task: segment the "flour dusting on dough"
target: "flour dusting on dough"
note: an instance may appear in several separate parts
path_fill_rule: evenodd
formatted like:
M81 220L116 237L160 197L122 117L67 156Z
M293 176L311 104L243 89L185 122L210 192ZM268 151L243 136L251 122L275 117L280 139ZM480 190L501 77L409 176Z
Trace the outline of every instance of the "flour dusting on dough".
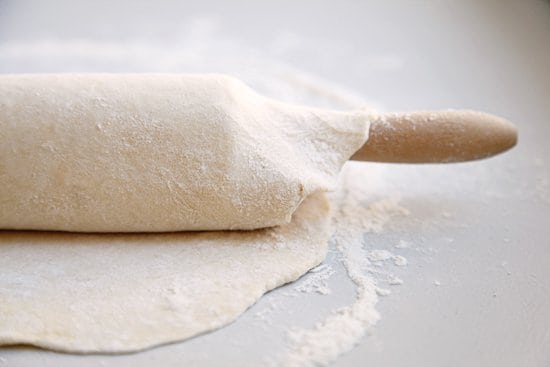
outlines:
M330 229L328 204L323 194L316 194L305 200L288 225L258 231L148 234L83 234L47 232L0 232L0 345L28 344L61 351L114 353L136 351L156 345L182 340L230 323L267 291L296 279L325 258Z

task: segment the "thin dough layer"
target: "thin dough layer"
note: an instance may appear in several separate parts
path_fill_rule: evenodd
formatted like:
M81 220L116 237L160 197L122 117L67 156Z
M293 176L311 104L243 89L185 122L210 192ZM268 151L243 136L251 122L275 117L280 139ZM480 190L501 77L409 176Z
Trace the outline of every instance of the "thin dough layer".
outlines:
M255 229L287 223L302 200L312 193L331 189L343 164L367 139L369 123L366 113L331 111L288 105L261 96L236 79L220 75L114 74L5 75L0 78L0 228L86 232L152 232L200 230Z
M94 352L112 353L136 351L156 345L185 339L230 323L267 291L297 278L324 259L330 234L328 202L323 194L315 194L304 201L289 224L280 227L244 232L175 233L165 234L93 234L18 232L0 231L0 345L27 344L62 351L83 353Z

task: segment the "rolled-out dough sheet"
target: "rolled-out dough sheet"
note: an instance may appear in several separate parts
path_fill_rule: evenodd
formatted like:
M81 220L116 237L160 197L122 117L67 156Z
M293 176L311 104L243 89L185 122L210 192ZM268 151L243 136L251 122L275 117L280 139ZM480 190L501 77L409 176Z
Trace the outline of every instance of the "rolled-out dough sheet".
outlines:
M316 194L307 198L294 214L291 223L278 227L253 231L197 232L157 234L90 234L0 231L0 345L27 344L62 351L83 353L92 352L132 352L163 343L179 341L230 323L267 291L297 278L324 259L330 234L329 209L324 194Z
M254 229L288 223L293 213L304 198L317 191L325 191L335 187L336 177L342 166L367 139L369 123L367 114L361 111L340 112L289 105L261 96L235 78L219 75L123 74L47 74L43 75L0 75L0 229L57 230L83 232L152 232L200 230Z

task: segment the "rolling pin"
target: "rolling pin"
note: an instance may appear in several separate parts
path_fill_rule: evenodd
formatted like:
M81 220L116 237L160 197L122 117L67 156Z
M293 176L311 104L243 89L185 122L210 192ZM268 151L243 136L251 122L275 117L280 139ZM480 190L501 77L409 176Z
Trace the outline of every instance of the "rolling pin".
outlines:
M150 74L37 74L35 75L0 75L0 229L52 230L87 232L152 232L194 230L245 230L275 226L289 222L298 205L308 196L316 192L334 189L339 171L347 160L410 163L448 163L486 158L511 148L517 141L517 129L504 119L480 112L456 110L403 113L372 113L364 111L334 111L287 104L260 95L238 80L224 75Z

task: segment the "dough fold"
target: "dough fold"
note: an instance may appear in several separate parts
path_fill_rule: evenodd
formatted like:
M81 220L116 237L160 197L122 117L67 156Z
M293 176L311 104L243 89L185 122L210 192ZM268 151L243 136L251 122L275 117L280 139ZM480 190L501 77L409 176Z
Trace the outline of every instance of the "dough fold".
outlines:
M0 75L0 229L54 230L84 232L151 232L203 230L253 229L287 224L299 204L313 192L331 190L343 164L367 139L369 123L366 113L328 111L285 104L260 96L238 80L222 75L179 75L157 74L134 75L98 74L56 74L50 75Z

